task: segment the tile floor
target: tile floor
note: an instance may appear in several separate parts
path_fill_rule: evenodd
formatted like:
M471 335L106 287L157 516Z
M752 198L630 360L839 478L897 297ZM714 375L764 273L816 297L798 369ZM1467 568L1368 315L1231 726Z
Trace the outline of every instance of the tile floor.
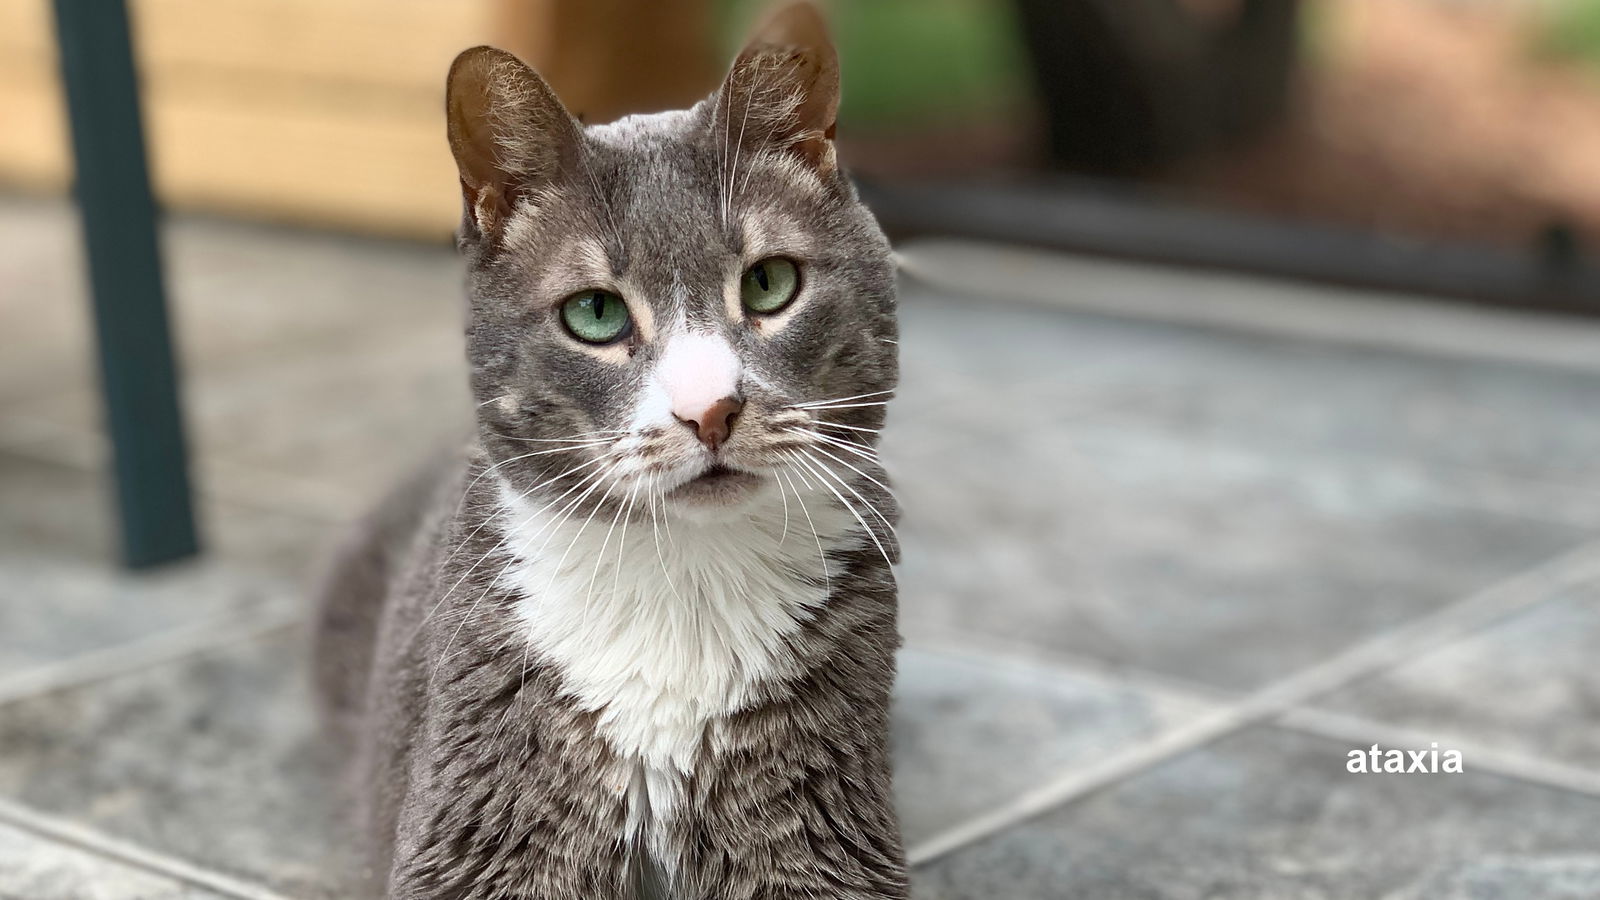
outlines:
M908 281L903 294L903 386L884 445L907 510L902 581L906 637L895 732L900 805L922 899L1600 897L1600 366L1573 365L1572 346L1600 346L1600 326L1511 320L1505 326L1561 329L1564 365L1510 360L1496 341L1452 339L1448 353L1352 323L1335 341L1173 317L1107 315L1109 284L1124 298L1259 294L1356 314L1361 302L1329 291L1044 257L965 247L964 274L992 291ZM306 700L303 587L339 526L467 419L457 325L459 270L449 250L189 219L171 224L167 249L210 552L200 561L132 577L114 568L73 219L60 203L0 198L0 753L0 899L337 897L326 760ZM1355 776L1344 771L1347 751L1372 744L1463 749L1466 775ZM1469 313L1426 307L1412 319L1417 332L1460 334ZM1051 290L1012 298L1013 279Z

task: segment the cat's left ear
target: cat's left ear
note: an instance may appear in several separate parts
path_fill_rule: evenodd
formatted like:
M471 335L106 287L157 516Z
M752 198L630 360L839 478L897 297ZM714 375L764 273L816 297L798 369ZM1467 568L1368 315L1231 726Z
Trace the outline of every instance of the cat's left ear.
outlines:
M803 0L779 8L758 26L713 100L713 124L717 138L727 144L727 148L755 152L765 149L793 154L827 179L836 172L834 138L840 91L839 60L821 13L813 3Z
M462 52L452 64L446 87L447 128L450 146L457 163L466 207L467 223L486 236L494 236L521 200L575 166L581 140L580 127L545 81L533 70L510 53L482 45Z

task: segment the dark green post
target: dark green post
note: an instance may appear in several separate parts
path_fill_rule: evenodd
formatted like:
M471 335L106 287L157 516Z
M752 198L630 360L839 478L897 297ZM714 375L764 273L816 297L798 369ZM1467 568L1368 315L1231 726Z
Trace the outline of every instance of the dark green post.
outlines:
M191 555L197 548L182 422L144 142L127 8L123 0L54 0L57 30L76 166L75 190L80 209L91 290L107 424L112 443L123 557L129 567L144 567Z

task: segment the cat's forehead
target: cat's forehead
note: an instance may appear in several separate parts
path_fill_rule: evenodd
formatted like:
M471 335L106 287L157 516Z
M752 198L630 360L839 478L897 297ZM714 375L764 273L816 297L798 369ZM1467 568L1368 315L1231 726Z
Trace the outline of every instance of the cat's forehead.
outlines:
M587 128L585 132L591 174L603 180L613 203L644 203L656 208L665 208L701 199L712 166L710 137L701 118L692 109L630 116L614 122Z
M630 115L609 123L587 126L584 135L596 144L624 150L632 148L641 148L667 140L680 139L691 134L696 128L700 106L691 109L666 111L655 113Z

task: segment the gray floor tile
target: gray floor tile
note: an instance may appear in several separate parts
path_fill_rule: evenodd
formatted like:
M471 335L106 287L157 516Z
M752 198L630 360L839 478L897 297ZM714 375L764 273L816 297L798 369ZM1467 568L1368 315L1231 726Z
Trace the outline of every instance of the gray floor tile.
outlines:
M113 544L113 522L109 495L101 479L82 472L0 453L0 656L0 677L202 621L299 602L326 540L327 526L297 518L212 503L201 509L208 545L202 558L131 575L119 568Z
M1350 643L1427 612L1574 545L1596 531L1600 504L1580 503L1582 490L1565 484L1547 493L1529 480L1443 466L1465 443L1532 442L1532 431L1562 442L1584 392L1600 384L1583 376L1438 361L1038 310L990 307L928 293L908 296L903 313L904 384L885 436L884 453L904 504L903 622L911 634L976 631L1132 665L1229 689L1248 689L1329 656ZM1464 411L1481 381L1510 385L1483 392L1500 419L1470 420ZM1281 367L1300 395L1264 405ZM1541 515L1554 493L1578 505L1568 515ZM1420 411L1414 422L1389 405L1409 396ZM1574 451L1562 473L1576 477L1590 458ZM1489 434L1492 421L1522 433ZM1423 398L1445 396L1433 413ZM1307 372L1330 382L1318 390ZM1497 461L1511 451L1489 448Z
M112 682L0 707L0 790L36 808L78 819L104 831L239 877L264 880L289 893L332 891L325 867L340 860L327 852L329 775L301 672L300 637L287 637L229 649ZM1032 667L915 650L904 653L894 726L898 796L908 841L916 842L1011 798L1073 765L1087 763L1200 711L1199 703Z
M1355 685L1318 703L1323 708L1385 722L1447 740L1453 738L1480 746L1600 771L1600 669L1594 664L1600 643L1600 583L1573 588L1510 619L1368 681Z
M89 324L76 222L67 204L58 200L0 198L0 300L0 334L7 335L5 352L0 354L0 410L13 403L85 384L93 372L88 362Z
M1250 689L1327 657L1358 640L1410 620L1574 546L1589 535L1579 528L1456 506L1450 492L1426 479L1331 458L1296 458L1229 444L1192 441L1081 419L1065 430L994 441L963 433L937 439L901 422L886 445L904 504L903 622L908 634L974 632L1021 640L1233 690Z
M1140 690L1098 677L956 654L909 649L901 653L893 730L897 797L905 838L910 845L1014 798L1048 778L1099 759L1134 742L1197 715L1206 708L1200 701Z
M304 635L296 634L223 648L214 653L96 685L25 700L0 708L0 790L23 804L237 878L267 884L293 897L332 896L333 875L345 864L335 840L332 763L321 740L305 680Z
M258 482L217 486L230 495L299 494L319 484L337 500L306 503L319 509L357 509L468 417L460 319L464 272L452 248L378 241L182 217L164 229L171 308L199 472L210 486L222 479ZM0 358L0 414L14 419L1 432L13 441L44 432L43 445L85 440L100 433L101 406L90 341L91 330L78 259L77 221L65 203L8 199L0 204L0 284L8 285L0 304L0 329L14 350Z
M176 217L165 221L162 234L170 308L184 368L190 374L247 366L283 355L285 348L338 355L352 340L434 330L457 334L463 273L453 250L447 246L389 242L244 224L200 217ZM0 403L90 384L93 374L89 305L82 273L79 225L71 204L55 199L0 197L0 266L0 331L12 339L0 364Z
M309 512L355 515L428 454L467 433L470 410L459 333L442 331L355 344L324 352L298 347L295 356L193 374L186 386L187 414L203 485L229 497L271 496L281 484L293 485L293 493L280 498L291 509L299 496ZM45 422L60 435L96 435L99 399L95 390L80 388L12 407L16 415Z
M1563 793L1472 772L1456 775L1351 775L1344 770L1346 747L1326 740L1260 728L1192 752L1135 779L946 857L918 873L916 891L919 900L1105 898L1312 900L1378 897L1415 900L1451 897L1545 899L1600 896L1600 855L1592 836L1600 831L1600 798Z
M0 900L219 900L223 896L160 876L28 833L0 823Z
M1106 418L1157 426L1179 437L1238 440L1290 455L1359 454L1600 489L1600 420L1576 413L1600 405L1600 374L1333 344L975 301L913 286L903 300L904 352L939 345L941 366L986 377L991 399L1001 404L1016 381L1055 380L1068 385ZM1171 290L1160 278L1151 278L1151 290ZM970 410L951 410L953 422Z

